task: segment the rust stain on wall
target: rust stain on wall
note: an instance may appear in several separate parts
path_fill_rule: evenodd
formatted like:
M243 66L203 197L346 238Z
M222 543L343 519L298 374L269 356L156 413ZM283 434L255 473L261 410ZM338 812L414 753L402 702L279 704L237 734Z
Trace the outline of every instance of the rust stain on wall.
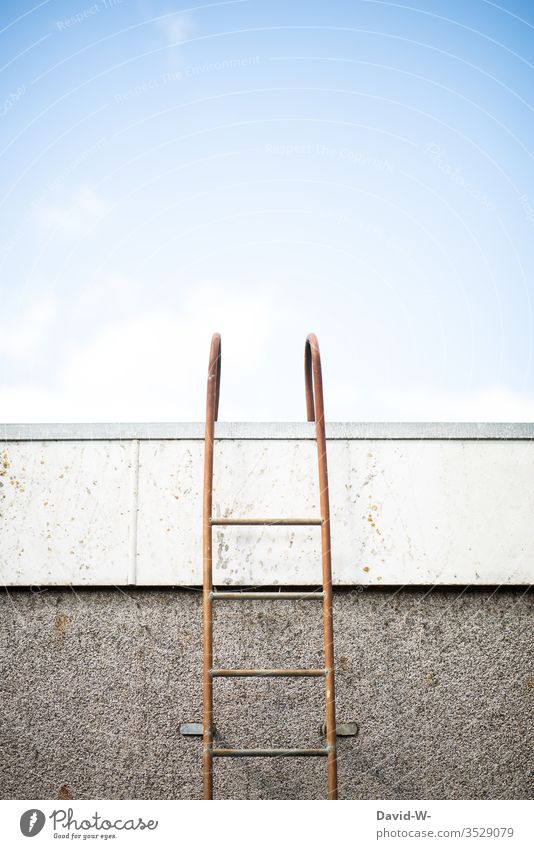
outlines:
M66 783L61 785L58 792L57 799L62 800L72 800L73 798L71 790L68 784Z
M70 621L70 617L66 614L61 613L56 615L54 623L54 630L56 638L61 645L64 643L67 627L67 626ZM64 798L70 798L69 796Z

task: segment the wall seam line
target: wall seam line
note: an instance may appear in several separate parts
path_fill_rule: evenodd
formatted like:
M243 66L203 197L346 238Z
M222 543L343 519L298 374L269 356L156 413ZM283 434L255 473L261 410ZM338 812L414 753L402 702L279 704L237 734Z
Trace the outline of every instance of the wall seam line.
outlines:
M137 439L132 441L132 449L131 464L132 466L131 479L132 492L131 497L131 520L130 543L130 554L128 564L128 570L127 581L128 585L136 585L137 581L138 532L138 515L139 493L139 466L140 440Z

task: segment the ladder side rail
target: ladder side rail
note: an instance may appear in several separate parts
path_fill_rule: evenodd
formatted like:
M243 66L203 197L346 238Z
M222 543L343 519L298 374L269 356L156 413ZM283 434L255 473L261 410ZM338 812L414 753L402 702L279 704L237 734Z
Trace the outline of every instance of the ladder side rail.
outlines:
M214 432L218 415L221 369L221 336L215 333L212 337L208 369L204 458L203 504L203 799L213 799L213 682L211 671L213 664L213 626L212 593L213 589L212 566L212 526L211 522L212 510L213 488Z
M334 658L332 598L331 536L328 478L322 373L319 345L316 334L309 334L306 339L305 348L305 383L307 419L316 423L316 440L317 444L321 518L321 538L323 591L324 638L325 680L325 718L326 722L328 799L333 800L338 799L335 701Z

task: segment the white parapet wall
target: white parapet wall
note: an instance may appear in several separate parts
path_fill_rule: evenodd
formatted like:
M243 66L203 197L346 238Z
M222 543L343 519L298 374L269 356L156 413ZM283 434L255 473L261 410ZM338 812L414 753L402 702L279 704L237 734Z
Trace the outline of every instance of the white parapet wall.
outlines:
M534 583L534 424L377 424L332 424L327 426L334 582L339 585L510 585ZM203 428L201 424L94 425L0 425L0 576L5 586L52 585L105 586L200 585L202 580L202 530ZM319 517L319 497L313 424L243 424L216 424L214 515L225 517ZM214 582L219 585L319 585L321 578L319 527L214 527Z

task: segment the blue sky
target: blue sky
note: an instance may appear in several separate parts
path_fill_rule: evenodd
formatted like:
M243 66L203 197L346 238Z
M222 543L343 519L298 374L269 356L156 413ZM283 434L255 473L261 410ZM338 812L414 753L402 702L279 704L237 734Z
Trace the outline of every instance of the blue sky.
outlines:
M0 421L202 420L210 332L223 333L222 419L297 420L304 417L302 354L306 332L316 331L323 350L328 418L335 420L534 420L533 322L534 206L533 130L534 126L534 8L527 2L378 2L371 0L284 3L265 0L183 4L144 0L3 2L0 9L0 303Z

